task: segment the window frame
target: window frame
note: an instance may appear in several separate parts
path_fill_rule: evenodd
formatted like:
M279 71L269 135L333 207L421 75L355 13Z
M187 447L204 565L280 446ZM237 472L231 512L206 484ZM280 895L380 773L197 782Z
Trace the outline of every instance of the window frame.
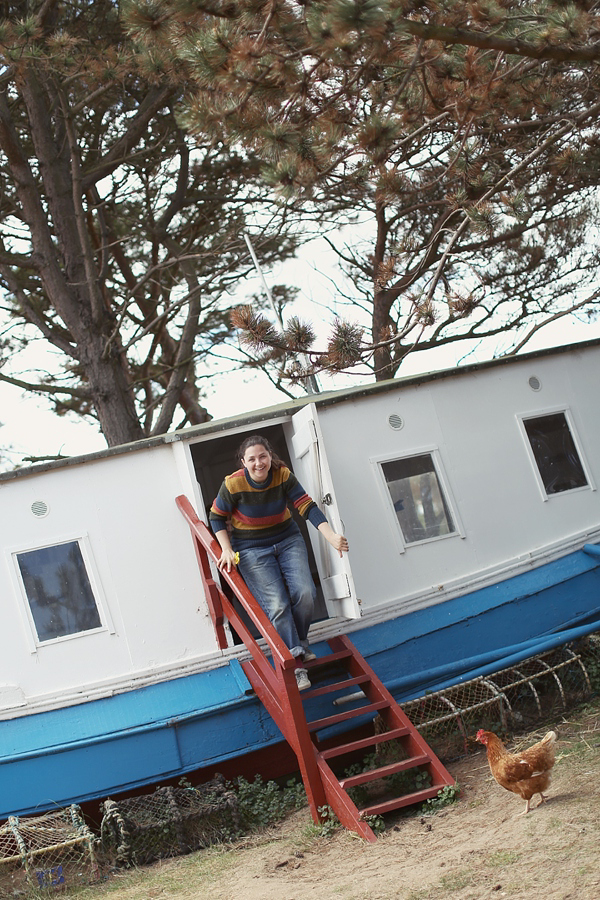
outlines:
M10 560L9 566L15 592L29 650L34 655L39 649L103 633L115 634L116 632L108 606L92 551L91 542L88 533L78 533L67 536L63 535L52 540L44 541L7 548L6 553ZM17 555L62 545L77 542L80 551L101 624L95 628L40 641Z
M386 509L388 518L392 520L393 526L392 531L399 553L405 553L407 549L454 538L462 538L466 536L454 497L443 464L438 446L427 446L400 452L390 452L369 457L369 461L372 465L378 487ZM454 524L454 530L446 534L425 538L421 540L406 542L391 496L383 468L384 463L409 459L426 455L430 455L439 487Z
M531 412L517 414L517 422L526 451L541 498L545 502L563 496L591 490L595 492L596 486L589 467L570 407L564 406L549 407ZM580 461L583 472L588 484L566 490L548 494L525 426L524 422L557 414L563 414Z

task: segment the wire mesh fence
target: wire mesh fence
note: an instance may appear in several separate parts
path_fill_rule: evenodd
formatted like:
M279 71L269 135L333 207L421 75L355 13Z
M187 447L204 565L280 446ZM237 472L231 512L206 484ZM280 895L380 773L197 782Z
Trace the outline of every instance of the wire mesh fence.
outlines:
M96 880L98 876L98 864L96 850L97 839L85 823L78 806L73 805L65 809L61 809L41 816L28 818L12 816L0 828L0 898L31 897L48 896L50 889L62 890Z
M109 799L102 804L101 843L104 858L118 866L142 865L158 859L187 853L234 837L239 831L239 820L237 796L227 785L223 777L218 775L212 780L196 787L159 787L153 793L117 801Z
M475 732L480 728L501 733L520 728L524 728L553 717L560 711L574 707L600 689L600 635L594 634L576 643L551 650L499 671L402 704L403 710L431 747L442 760L449 761L467 753Z

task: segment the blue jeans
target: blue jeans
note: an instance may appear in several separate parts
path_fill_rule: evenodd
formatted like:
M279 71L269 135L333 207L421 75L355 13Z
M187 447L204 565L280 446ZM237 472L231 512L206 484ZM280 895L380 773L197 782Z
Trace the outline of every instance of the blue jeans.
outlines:
M292 535L274 544L241 550L238 568L248 587L294 657L300 656L308 647L307 635L312 620L316 591L310 570L306 546L300 533Z

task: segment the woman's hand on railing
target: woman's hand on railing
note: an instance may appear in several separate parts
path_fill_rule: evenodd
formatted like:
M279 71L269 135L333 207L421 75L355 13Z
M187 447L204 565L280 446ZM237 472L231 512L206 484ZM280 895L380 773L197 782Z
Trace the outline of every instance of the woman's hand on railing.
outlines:
M217 566L220 571L226 570L227 572L231 572L232 566L237 566L239 559L239 553L235 552L232 548L228 547L229 548L223 548L220 558L217 562Z

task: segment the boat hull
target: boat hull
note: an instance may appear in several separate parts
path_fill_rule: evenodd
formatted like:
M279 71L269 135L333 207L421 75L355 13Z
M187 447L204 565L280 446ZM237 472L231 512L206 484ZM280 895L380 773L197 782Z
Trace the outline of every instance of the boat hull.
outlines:
M81 704L2 721L2 755L0 759L0 816L33 814L72 803L106 798L201 769L213 770L221 764L271 747L282 740L276 727L253 693L237 658L204 672L177 678ZM600 558L597 547L586 548L499 583L414 612L352 630L352 640L399 702L502 668L540 652L580 638L600 628ZM326 648L316 644L317 654Z

